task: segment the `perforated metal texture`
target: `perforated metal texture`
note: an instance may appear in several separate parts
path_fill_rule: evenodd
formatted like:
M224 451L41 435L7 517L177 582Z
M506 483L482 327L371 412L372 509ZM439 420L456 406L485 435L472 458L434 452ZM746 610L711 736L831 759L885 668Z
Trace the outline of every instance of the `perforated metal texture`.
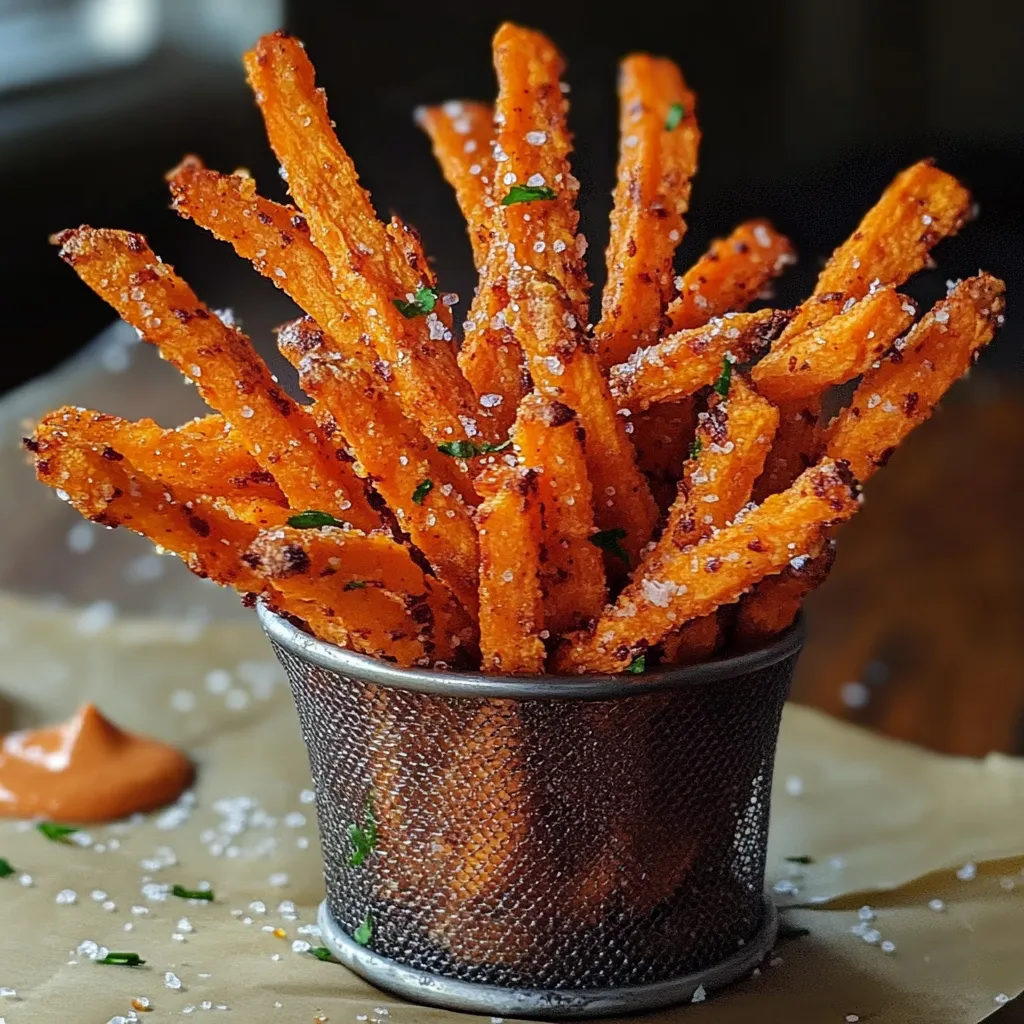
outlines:
M796 655L759 671L726 680L603 702L485 699L431 695L369 684L309 663L273 643L291 682L313 773L330 912L350 935L361 931L370 950L411 968L470 982L513 988L600 988L648 984L709 967L729 957L756 933L761 921L770 788L779 721Z

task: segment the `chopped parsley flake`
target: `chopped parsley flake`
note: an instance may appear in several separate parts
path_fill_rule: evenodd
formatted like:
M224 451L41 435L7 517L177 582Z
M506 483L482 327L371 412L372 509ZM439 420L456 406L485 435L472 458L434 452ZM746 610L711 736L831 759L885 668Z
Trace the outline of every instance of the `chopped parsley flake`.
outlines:
M724 398L728 396L730 389L732 374L732 363L726 356L723 360L722 371L713 386L714 391Z
M641 674L645 672L646 664L646 654L641 654L633 659L625 670L625 672L633 674Z
M557 198L557 193L548 186L513 185L505 197L501 199L501 205L504 206L540 200L552 200Z
M512 443L510 438L497 445L488 442L477 443L467 440L460 440L438 444L438 452L457 458L467 459L481 455L504 451L510 447Z
M362 821L358 824L349 824L348 829L348 834L353 846L353 850L348 859L349 866L361 866L377 845L377 827L372 802L372 794L367 797L363 812Z
M97 964L136 967L144 965L146 961L140 957L139 953L129 952L109 952L106 956L95 961Z
M373 934L373 920L371 915L368 911L363 921L358 927L353 934L354 941L360 945L365 946L368 944Z
M703 447L701 438L697 435L691 443L689 449L689 459L697 459L701 452Z
M365 581L359 580L351 580L344 585L343 591L352 591L366 588L367 584Z
M434 289L427 287L423 287L417 290L412 301L397 299L392 300L394 305L405 319L411 319L429 313L434 310L438 297L438 292Z
M315 510L307 510L287 518L287 526L299 529L313 529L327 526L344 527L344 523L329 513Z
M673 103L670 107L666 118L665 129L670 131L678 127L678 126L686 115L686 111L684 105L680 103Z
M589 539L592 544L618 557L625 563L629 565L629 556L620 543L627 535L627 531L621 527L595 532Z
M62 825L52 822L44 822L37 823L37 830L44 836L51 841L69 844L71 836L80 831L79 827Z
M423 505L426 497L434 487L434 482L428 478L420 482L415 489L412 495L412 501L416 504Z
M787 862L802 865L809 865L814 863L813 858L807 855L798 855L796 856L788 856L784 858Z
M210 901L214 901L214 893L210 890L190 890L178 884L172 886L171 892L173 896L184 899Z
M329 949L325 947L311 947L308 951L310 954L319 960L324 961L330 961L333 957L333 955Z
M801 927L792 926L782 922L779 926L776 939L777 944L783 942L803 937L811 934L809 929Z
M0 857L0 878L5 878L9 877L15 873L15 870L8 860Z

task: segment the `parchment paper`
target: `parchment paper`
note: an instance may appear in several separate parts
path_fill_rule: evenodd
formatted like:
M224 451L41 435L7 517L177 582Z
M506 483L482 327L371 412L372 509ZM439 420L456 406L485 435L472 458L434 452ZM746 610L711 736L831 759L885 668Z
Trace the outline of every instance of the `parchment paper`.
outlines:
M311 1022L319 1011L329 1022L457 1020L455 1015L398 1002L360 982L338 965L319 962L292 942L318 943L307 931L323 889L307 765L285 681L254 619L240 612L235 601L130 535L78 524L77 516L32 479L15 447L20 420L66 400L171 424L203 410L154 354L117 328L70 368L0 404L0 521L0 730L55 720L90 699L117 722L179 744L194 757L200 774L193 795L168 812L90 831L83 845L54 845L23 823L0 822L0 852L19 873L0 882L0 992L0 1017L8 1024L49 1021L104 1022L129 1012L132 997L147 996L154 1010L139 1019L157 1021L230 1007L234 1020ZM764 1022L869 1020L874 1024L957 1024L981 1020L1024 988L1024 763L996 755L979 763L939 757L844 726L806 709L790 706L785 715L773 807L769 873L786 924L811 933L783 942L761 974L701 1004L645 1018L652 1021ZM98 966L76 950L84 940L142 954L148 965L138 969ZM192 905L146 886L211 882L216 901ZM809 865L790 864L785 857L810 857ZM58 893L70 890L75 902L57 902ZM165 986L171 970L182 987Z

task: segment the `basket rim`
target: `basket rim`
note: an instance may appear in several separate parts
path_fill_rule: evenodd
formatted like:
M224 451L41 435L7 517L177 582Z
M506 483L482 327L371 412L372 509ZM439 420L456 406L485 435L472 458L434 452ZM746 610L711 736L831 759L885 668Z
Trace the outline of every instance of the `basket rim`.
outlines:
M448 697L524 700L564 700L605 701L680 690L691 686L723 683L773 666L799 652L807 636L802 613L780 637L766 647L693 665L678 667L657 667L642 675L580 675L508 676L462 671L398 667L317 639L272 611L262 599L255 608L262 627L271 641L305 663L364 682L390 688Z

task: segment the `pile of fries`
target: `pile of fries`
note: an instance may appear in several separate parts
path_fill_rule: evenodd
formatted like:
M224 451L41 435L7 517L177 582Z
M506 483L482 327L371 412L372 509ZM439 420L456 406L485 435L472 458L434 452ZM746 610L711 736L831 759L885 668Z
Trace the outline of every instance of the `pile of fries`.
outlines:
M925 160L902 172L824 268L812 295L795 310L748 309L793 258L789 243L764 220L742 224L677 278L672 263L683 232L700 137L694 96L671 60L630 55L621 67L621 142L600 318L591 326L585 238L579 233L562 58L547 37L507 23L493 39L499 93L495 105L457 101L417 112L467 223L480 283L459 331L453 314L459 297L440 290L417 232L398 218L379 220L335 131L302 43L279 32L261 39L244 62L294 206L263 198L248 173L220 174L191 156L168 175L175 210L230 244L306 312L277 335L311 403L301 405L284 391L240 329L208 308L138 234L83 226L55 236L62 258L197 387L214 414L171 429L71 407L48 414L27 441L39 477L96 523L127 526L184 559L192 571L260 600L325 640L403 666L452 666L508 674L640 672L764 644L791 624L805 595L824 580L833 558L833 530L859 507L859 488L970 365L1002 319L1003 283L985 273L950 285L947 296L923 316L898 288L929 261L930 249L965 223L973 202L960 183ZM859 377L852 401L829 423L821 411L828 391Z

